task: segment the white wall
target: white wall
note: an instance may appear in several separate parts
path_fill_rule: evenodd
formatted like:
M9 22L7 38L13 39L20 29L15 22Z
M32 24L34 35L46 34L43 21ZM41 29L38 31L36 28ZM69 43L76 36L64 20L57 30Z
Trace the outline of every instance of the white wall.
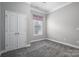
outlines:
M1 36L1 39L0 37L1 41L1 50L5 50L5 10L8 10L18 13L26 14L27 16L27 27L28 25L27 30L27 44L30 44L30 42L36 39L40 39L46 37L45 34L41 35L43 36L39 36L35 37L37 36L33 37L32 30L33 32L32 25L32 19L31 6L23 2L1 2L1 8L2 6L1 11L1 19L2 17L1 21L2 20L0 24L1 24L1 28L0 29L2 29L1 34L0 32ZM43 32L44 31L43 33L45 33L45 30L44 28ZM45 26L43 27L45 28ZM44 19L44 21L45 21L45 20ZM45 22L44 23L45 25Z
M2 37L1 30L1 1L0 4L0 52L1 50L1 41Z
M79 46L79 2L74 2L76 3L73 3L58 10L52 13L48 16L47 24L48 38L52 40L55 40L60 42L67 43L72 45ZM78 30L75 29L78 28Z

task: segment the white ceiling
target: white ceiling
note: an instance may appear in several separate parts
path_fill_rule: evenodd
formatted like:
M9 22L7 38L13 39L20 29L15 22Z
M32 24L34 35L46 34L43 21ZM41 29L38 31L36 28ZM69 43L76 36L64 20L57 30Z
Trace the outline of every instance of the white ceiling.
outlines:
M49 13L54 11L60 8L65 6L66 5L70 4L72 2L31 2L31 5L37 8L47 12Z

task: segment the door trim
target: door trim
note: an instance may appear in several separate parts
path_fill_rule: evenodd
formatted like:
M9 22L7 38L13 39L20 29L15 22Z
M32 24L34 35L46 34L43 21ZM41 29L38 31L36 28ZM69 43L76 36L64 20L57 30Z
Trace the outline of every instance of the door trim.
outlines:
M4 15L5 15L4 17L6 16L6 13L7 11L10 11L10 12L17 13L18 12L10 11L10 10L6 10L4 11ZM4 52L6 51L7 52L7 51L11 51L11 50L6 49L6 44L5 44L5 50L3 50ZM25 47L29 47L31 44L28 44L26 43L26 46ZM27 17L27 14L23 14L23 13L21 14L21 13L18 13L18 14L20 14L20 15L25 15ZM27 41L27 30L26 30L26 41ZM26 20L26 29L27 29L27 20ZM5 34L6 34L6 27L5 27ZM6 43L6 38L5 38L5 43ZM20 48L17 48L17 49L20 49ZM12 49L12 50L15 50L15 49ZM5 36L6 37L6 35ZM3 53L1 52L1 53ZM27 18L26 18L27 19ZM22 47L23 48L23 47Z

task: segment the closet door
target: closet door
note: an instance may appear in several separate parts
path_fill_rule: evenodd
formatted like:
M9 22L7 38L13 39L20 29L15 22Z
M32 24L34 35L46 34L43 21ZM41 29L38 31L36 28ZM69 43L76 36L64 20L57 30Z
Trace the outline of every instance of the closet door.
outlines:
M26 20L26 15L15 13L16 12L5 11L5 46L6 50L13 50L14 49L26 47L27 41L26 35L27 31L26 29L27 25L26 21L27 19Z
M19 32L18 41L18 48L26 47L27 41L27 37L26 32L27 34L27 28L26 30L27 26L27 22L26 15L20 15L22 14L18 15L18 34Z
M14 13L9 11L5 11L5 46L6 50L12 50L17 48L18 46L17 42L18 44L17 39L18 41L17 37L18 39L17 34L17 24L18 20L17 19L17 15Z

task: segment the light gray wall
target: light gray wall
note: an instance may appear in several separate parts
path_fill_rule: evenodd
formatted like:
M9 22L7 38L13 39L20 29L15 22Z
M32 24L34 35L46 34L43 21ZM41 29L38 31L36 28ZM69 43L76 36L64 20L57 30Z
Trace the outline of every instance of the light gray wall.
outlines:
M2 11L1 12L3 13L1 15L3 16L1 18L2 18L1 25L2 26L2 31L1 31L2 32L1 35L2 35L1 42L2 45L1 45L1 50L4 50L5 49L5 10L10 10L10 11L13 11L17 13L22 13L22 14L26 14L27 15L27 25L28 27L27 27L27 44L29 44L31 41L34 40L34 38L32 33L32 13L31 13L31 8L30 5L28 5L25 3L24 2L2 2ZM36 39L45 37L45 34L41 36L35 37ZM44 30L45 31L45 29ZM45 27L44 27L45 28ZM45 32L44 32L45 33Z
M30 6L25 3L21 2L23 3L19 2L2 2L2 42L1 40L2 47L1 45L2 50L5 49L5 10L8 10L18 13L26 14L28 18L27 17L27 22L30 27L29 22L30 20L31 22L31 15L30 10ZM28 39L27 45L31 39L29 39L29 35L30 35L29 32L29 26L27 29L28 34L27 32L27 37L29 40Z
M48 38L52 40L55 40L60 42L67 43L72 45L79 46L79 30L77 30L75 29L78 28L79 29L79 2L75 2L73 3L58 10L52 13L48 16L47 24Z
M1 33L1 1L0 4L0 52L1 50L1 36L2 38Z

